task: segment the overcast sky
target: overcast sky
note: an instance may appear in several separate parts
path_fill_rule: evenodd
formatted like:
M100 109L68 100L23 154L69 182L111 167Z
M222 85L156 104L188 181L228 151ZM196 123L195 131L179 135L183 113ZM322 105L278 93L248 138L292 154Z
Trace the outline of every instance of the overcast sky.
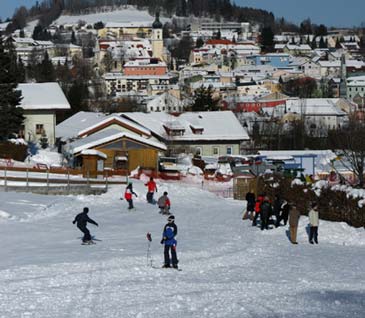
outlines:
M236 4L264 9L271 11L278 17L282 16L287 20L297 23L309 17L311 18L312 22L319 24L322 23L328 26L359 26L361 22L365 22L365 0L277 0L234 0ZM37 0L0 0L0 16L3 20L13 14L15 8L24 5L28 7L34 4Z

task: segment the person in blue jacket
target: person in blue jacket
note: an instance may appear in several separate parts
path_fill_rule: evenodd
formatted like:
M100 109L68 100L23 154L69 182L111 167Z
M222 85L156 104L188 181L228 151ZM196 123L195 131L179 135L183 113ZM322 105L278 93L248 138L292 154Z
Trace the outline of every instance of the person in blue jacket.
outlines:
M172 262L172 267L176 269L178 269L178 261L176 251L176 246L177 242L175 238L177 234L178 230L177 231L177 226L174 222L176 218L172 215L170 215L167 220L168 222L164 227L162 237L161 244L164 244L164 263L163 268L170 268ZM170 249L171 251L171 261L170 258Z

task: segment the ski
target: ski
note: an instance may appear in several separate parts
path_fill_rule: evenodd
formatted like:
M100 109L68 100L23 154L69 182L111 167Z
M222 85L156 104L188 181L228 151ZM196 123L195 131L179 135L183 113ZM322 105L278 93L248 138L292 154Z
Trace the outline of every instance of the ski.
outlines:
M86 242L82 242L81 245L93 245L97 243L93 241L88 241Z
M165 268L163 267L151 266L151 268L156 269L166 270L170 269L178 271L182 271L182 269L180 268L169 267Z

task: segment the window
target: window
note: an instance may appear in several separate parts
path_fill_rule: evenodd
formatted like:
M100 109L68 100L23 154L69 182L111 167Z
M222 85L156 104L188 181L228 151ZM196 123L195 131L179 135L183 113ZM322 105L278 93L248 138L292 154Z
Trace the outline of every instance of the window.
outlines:
M213 155L219 155L219 148L217 147L213 147Z
M36 124L36 134L40 134L39 135L43 133L44 129L44 125L42 124Z
M226 152L227 155L232 155L232 147L227 147Z

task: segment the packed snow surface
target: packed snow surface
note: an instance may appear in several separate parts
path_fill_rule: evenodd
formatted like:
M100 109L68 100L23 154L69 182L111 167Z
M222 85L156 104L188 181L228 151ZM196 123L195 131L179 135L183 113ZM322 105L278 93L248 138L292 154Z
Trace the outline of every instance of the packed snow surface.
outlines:
M163 261L163 248L160 244L161 234L166 218L158 213L158 207L147 204L145 198L146 188L142 181L134 181L133 185L138 197L134 199L136 210L128 211L126 200L120 200L125 187L111 187L109 192L100 196L44 196L27 193L0 192L0 234L1 238L0 261L0 317L12 318L27 317L135 317L139 318L184 317L291 317L321 317L356 318L364 317L365 303L365 234L363 229L354 229L345 224L321 221L319 231L319 245L308 245L307 229L308 217L301 217L298 233L299 245L289 244L286 227L262 231L241 220L244 202L220 198L213 194L187 184L157 182L158 190L156 198L164 192L168 192L178 227L177 248L181 271L148 267L146 258L147 246L146 233L151 232L153 240L151 246L153 265L159 268ZM74 216L86 206L90 208L89 216L99 223L99 227L88 225L96 240L97 245L85 246L80 244L81 233L72 223Z

